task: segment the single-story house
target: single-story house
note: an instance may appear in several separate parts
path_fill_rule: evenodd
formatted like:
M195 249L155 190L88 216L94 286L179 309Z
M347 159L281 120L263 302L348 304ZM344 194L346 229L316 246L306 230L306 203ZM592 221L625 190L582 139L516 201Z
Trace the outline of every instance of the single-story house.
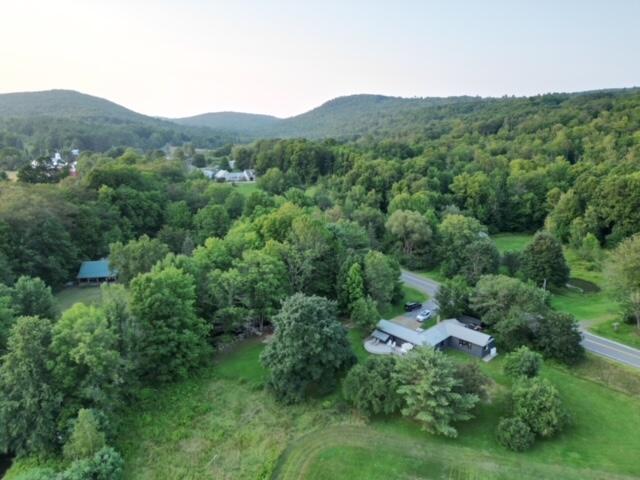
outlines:
M226 170L220 170L215 174L215 178L217 181L234 182L232 183L241 182L247 182L255 180L255 172L252 170L244 170L240 172L230 172Z
M375 331L371 336L379 342L396 346L401 349L401 353L410 349L406 344L414 346L428 346L439 349L450 348L466 352L478 357L495 356L497 353L494 339L489 335L466 326L456 319L448 319L440 322L426 330L413 330L402 325L386 320L380 320Z
M77 281L79 285L88 284L98 284L106 282L112 282L116 280L117 272L111 269L108 258L95 261L86 261L81 264L77 277Z

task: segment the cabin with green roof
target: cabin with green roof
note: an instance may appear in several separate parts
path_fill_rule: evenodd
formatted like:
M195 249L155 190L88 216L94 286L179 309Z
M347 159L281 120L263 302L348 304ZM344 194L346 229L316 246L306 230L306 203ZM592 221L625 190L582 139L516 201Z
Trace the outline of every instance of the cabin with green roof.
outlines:
M76 279L79 285L93 285L115 281L117 276L117 272L111 269L108 258L95 261L86 261L82 263Z

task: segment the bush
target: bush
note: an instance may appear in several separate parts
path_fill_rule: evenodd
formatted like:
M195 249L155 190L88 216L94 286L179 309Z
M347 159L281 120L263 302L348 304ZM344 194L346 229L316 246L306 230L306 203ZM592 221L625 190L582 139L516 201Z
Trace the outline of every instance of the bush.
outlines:
M476 395L481 399L486 400L488 396L487 388L491 381L480 369L477 363L465 363L456 365L456 378L461 381L460 390L463 394L472 394Z
M561 431L568 423L569 417L556 388L546 379L535 378L520 381L512 390L513 413L531 428L534 433L542 437L550 437Z
M344 398L356 408L366 415L391 414L398 410L401 405L401 400L396 391L398 386L393 376L397 360L392 356L385 356L381 357L369 357L366 362L355 366L348 373L343 384Z
M120 454L111 447L104 447L91 458L74 461L67 470L58 476L57 480L120 480L123 476L123 470L124 462Z
M65 458L75 460L90 457L96 453L105 446L105 435L100 430L98 422L92 411L88 409L80 409L72 433L63 450Z
M519 452L524 451L532 447L535 441L535 436L530 427L523 421L520 418L514 417L502 418L499 423L496 432L497 441L503 446L511 450Z
M353 303L351 309L351 318L357 326L365 330L374 328L380 319L380 315L377 308L376 303L368 296L364 298L360 298Z
M537 376L541 367L543 362L542 357L539 353L532 351L527 346L522 346L513 352L508 354L505 358L504 368L504 374L513 378L523 377L531 378Z

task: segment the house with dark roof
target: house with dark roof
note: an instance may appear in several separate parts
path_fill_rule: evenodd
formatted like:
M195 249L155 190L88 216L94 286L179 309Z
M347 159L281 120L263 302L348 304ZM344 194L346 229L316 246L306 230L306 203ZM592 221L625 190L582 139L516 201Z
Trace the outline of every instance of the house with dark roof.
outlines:
M106 282L112 282L116 280L117 272L111 268L108 259L102 259L95 261L88 261L82 262L78 273L76 279L79 285L98 284Z
M469 327L456 319L446 319L426 330L413 330L402 325L386 320L380 320L375 331L373 332L372 337L377 345L384 344L390 347L388 352L381 348L367 349L373 353L404 353L415 347L427 346L440 349L450 348L466 352L480 358L491 358L497 355L495 341L492 336Z

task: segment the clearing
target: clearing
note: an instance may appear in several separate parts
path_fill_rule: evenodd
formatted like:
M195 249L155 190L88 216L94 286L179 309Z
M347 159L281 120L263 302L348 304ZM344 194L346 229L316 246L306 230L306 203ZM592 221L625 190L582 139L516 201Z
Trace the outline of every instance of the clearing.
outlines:
M72 287L67 287L55 294L55 297L59 305L60 311L63 312L76 303L83 303L87 305L99 305L101 302L101 291L99 286L83 286L81 287L76 286Z

